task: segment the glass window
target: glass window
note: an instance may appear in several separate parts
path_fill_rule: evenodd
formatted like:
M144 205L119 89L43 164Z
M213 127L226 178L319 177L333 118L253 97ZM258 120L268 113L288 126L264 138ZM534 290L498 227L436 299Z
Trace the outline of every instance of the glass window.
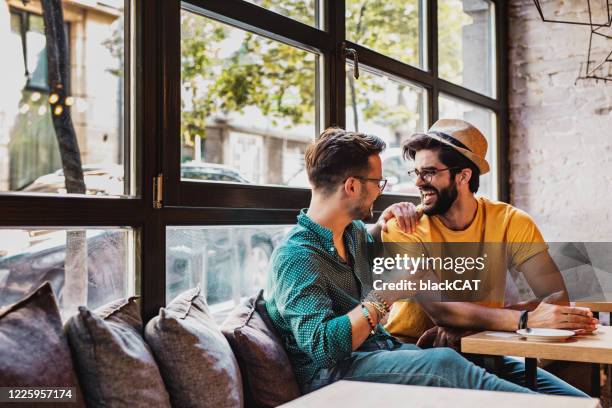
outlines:
M442 94L439 98L439 117L444 118L461 119L466 121L477 127L487 139L488 147L486 158L490 166L490 172L480 177L480 186L477 194L494 199L498 199L497 174L498 174L497 161L497 126L495 113L490 110L449 97Z
M422 132L426 130L427 118L427 91L423 88L408 82L394 78L365 66L360 65L360 79L354 79L352 67L349 63L346 72L346 126L348 130L374 134L382 138L387 144L387 148L381 156L383 163L383 176L388 179L388 184L384 192L398 194L416 194L418 191L412 178L408 177L407 173L411 168L410 164L402 159L401 143L415 132Z
M319 0L245 0L287 17L291 18L308 25L319 27L321 19L320 14L321 7L320 6Z
M300 185L304 166L303 155L306 147L318 133L318 55L314 53L266 38L183 10L181 14L181 77L182 83L181 146L182 178L197 181L227 181L239 183L290 185Z
M439 76L444 79L488 96L495 97L495 78L496 68L494 4L487 0L439 0L438 5L438 44Z
M230 226L167 227L166 232L166 299L168 303L185 290L200 285L207 298L210 308L218 322L222 322L232 308L239 303L242 298L251 296L265 286L269 261L272 252L292 226L274 225L260 226Z
M420 0L346 0L346 38L350 41L366 47L400 61L426 70L426 33L424 28L425 2Z
M5 29L0 31L0 42L5 45L5 62L0 80L2 91L0 98L0 192L65 193L120 196L126 194L123 168L128 165L129 148L124 117L124 85L126 77L124 69L124 4L121 0L92 4L81 4L66 0L62 2L64 13L55 13L48 23L61 28L66 45L65 54L57 56L47 52L48 39L45 35L45 23L40 1L32 0L24 2L1 2L0 9L0 27L5 23ZM64 59L66 69L61 73L59 82L50 81L51 66L59 66L60 59Z
M135 294L134 242L133 231L127 228L97 229L2 229L0 231L0 306L14 303L33 291L45 281L49 281L54 289L63 317L75 313L78 306L85 305L93 309L116 299Z

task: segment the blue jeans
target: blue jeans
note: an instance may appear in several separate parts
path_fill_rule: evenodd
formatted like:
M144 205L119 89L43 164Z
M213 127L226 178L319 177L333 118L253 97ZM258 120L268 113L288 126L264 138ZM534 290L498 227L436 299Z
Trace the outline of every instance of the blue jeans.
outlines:
M352 353L350 357L340 362L333 368L322 369L317 372L311 382L304 387L304 392L310 392L339 380L348 380L372 382L431 386L529 393L533 393L531 390L500 378L492 374L487 373L485 369L472 363L450 348L437 348L424 350L412 344L402 344L393 340L382 340L375 343L371 342Z
M485 366L485 358L482 356L464 354L466 358L474 363L486 368L488 372L492 373L505 380L521 386L525 386L525 366L524 362L519 359L511 357L492 357ZM588 395L548 372L538 367L536 380L537 386L537 391L544 394L583 397L588 397Z

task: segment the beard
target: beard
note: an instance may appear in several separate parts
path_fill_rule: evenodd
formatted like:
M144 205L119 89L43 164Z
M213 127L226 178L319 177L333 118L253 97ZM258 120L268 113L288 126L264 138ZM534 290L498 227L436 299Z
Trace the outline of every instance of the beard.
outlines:
M360 220L365 221L373 217L373 210L374 200L368 203L368 202L365 192L362 192L361 196L358 202L352 206L349 210L350 215L353 220Z
M447 187L439 190L430 185L423 186L420 192L431 192L435 193L436 198L433 204L423 205L423 212L429 216L438 215L446 213L451 207L458 197L458 192L455 180Z

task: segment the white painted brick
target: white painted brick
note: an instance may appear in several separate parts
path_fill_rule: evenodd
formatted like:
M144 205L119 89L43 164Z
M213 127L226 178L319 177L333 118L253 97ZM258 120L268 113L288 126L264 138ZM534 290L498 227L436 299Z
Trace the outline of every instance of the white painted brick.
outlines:
M509 0L509 69L510 167L511 202L531 214L549 241L612 241L612 138L612 83L576 82L581 62L585 61L588 48L589 28L585 27L541 22L532 0ZM558 18L573 18L581 11L579 2L565 2Z

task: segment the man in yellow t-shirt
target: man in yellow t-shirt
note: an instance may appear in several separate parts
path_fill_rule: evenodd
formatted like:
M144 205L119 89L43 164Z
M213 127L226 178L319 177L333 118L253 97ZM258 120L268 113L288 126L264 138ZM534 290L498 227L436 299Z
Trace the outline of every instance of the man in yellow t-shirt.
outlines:
M487 302L396 302L393 306L386 328L392 335L408 342L414 342L428 329L435 325L447 327L509 331L516 331L521 319L526 319L526 327L534 328L541 327L593 331L598 321L592 317L592 313L577 308L542 302L526 314L511 308L503 308L507 268L515 268L523 273L536 296L541 299L556 292L563 299L567 299L567 292L560 273L549 254L541 233L528 214L508 204L474 196L479 186L479 176L489 171L489 165L485 159L487 148L486 139L476 127L462 120L440 119L426 134L415 134L403 144L404 157L414 160L417 186L421 193L422 217L409 233L400 229L395 218L389 221L383 234L383 241L421 244L424 248L433 243L503 243L507 245L507 257L496 257L497 262L487 271L489 282L495 282L489 289Z

